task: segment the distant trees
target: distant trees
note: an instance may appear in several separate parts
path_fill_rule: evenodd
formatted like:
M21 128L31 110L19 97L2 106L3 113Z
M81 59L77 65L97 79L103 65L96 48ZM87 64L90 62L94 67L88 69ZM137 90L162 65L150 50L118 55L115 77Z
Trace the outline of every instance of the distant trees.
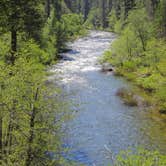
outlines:
M84 20L86 20L88 16L90 8L89 0L85 0L84 3Z
M130 10L133 9L135 1L136 0L124 0L125 16L126 17L127 17Z
M61 12L62 8L61 10L62 6L61 7L62 3L62 0L53 0L53 4L55 11L54 9L56 19L57 19L59 22L62 14Z
M159 22L158 23L160 24L161 30L161 34L163 34L166 38L166 1L162 0L161 1L159 5L158 12L159 13L160 13L157 18Z
M50 15L51 9L51 0L46 0L45 8L47 16L47 19Z
M153 20L157 11L160 5L165 3L164 0L144 0L146 1L140 0L64 0L64 1L70 10L75 13L79 13L83 14L84 18L84 21L89 23L91 19L93 22L97 22L97 25L96 23L92 26L98 26L94 28L107 28L109 24L109 15L110 17L112 10L116 15L117 19L121 19L119 18L122 17L122 14L124 18L127 19L129 12L139 6L144 6L148 12L149 15ZM92 12L94 16L93 20L92 18ZM60 0L56 1L58 2ZM98 19L99 17L99 21Z

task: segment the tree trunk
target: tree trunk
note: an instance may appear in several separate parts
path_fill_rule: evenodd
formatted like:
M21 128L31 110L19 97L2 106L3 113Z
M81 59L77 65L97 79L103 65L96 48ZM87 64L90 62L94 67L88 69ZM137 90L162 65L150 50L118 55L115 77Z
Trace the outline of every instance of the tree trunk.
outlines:
M109 0L109 12L111 12L113 5L113 0Z
M102 0L102 27L105 28L106 28L107 25L105 24L107 24L106 19L106 4L105 0Z
M146 43L142 34L140 33L139 32L140 41L141 39L142 46L144 53L146 50Z
M154 14L157 7L160 1L161 0L151 0L153 10L153 14Z
M134 0L124 0L125 10L125 18L127 18L129 11L133 8L134 4Z
M10 150L12 143L12 132L14 127L12 121L14 118L13 112L11 112L10 115L9 123L7 131L7 133L4 145L4 153L7 154L5 155L10 154Z
M72 4L70 0L64 0L64 1L69 9L72 11Z
M88 17L89 11L89 6L90 8L89 4L89 0L85 0L84 3L84 20L85 22Z
M31 161L33 161L33 158L32 145L34 137L34 131L35 121L34 123L35 119L35 108L34 108L31 116L30 125L30 129L28 143L27 158L26 162L26 166L30 166Z
M60 21L61 15L61 0L55 0L54 3L55 11L55 15L58 21Z
M50 17L50 9L51 11L50 6L51 1L49 0L47 0L46 4L46 8L47 18Z
M79 0L78 5L78 13L81 13L81 0Z
M33 160L34 156L32 146L34 138L34 131L35 123L36 111L37 111L35 107L32 105L32 112L30 120L30 128L28 142L27 157L26 164L24 165L29 166L30 166L30 165ZM37 101L38 99L38 89L39 91L38 87L35 94L35 99L33 100Z
M163 1L163 11L162 16L163 14L163 21L162 19L163 25L163 31L165 38L166 36L166 1Z
M2 147L3 149L2 144L3 146L2 137L2 126L3 122L1 114L0 117L1 115L0 120L0 165L2 165L2 158L3 160L2 156L3 150Z
M15 56L17 49L17 31L13 29L12 31L11 29L11 56L10 60L12 64L14 64L16 56L15 58Z

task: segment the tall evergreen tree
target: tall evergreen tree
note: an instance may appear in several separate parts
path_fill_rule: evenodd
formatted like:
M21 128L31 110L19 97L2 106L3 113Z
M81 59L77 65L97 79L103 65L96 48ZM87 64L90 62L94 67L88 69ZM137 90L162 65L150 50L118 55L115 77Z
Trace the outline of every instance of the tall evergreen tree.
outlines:
M85 21L88 17L89 12L90 8L90 5L89 0L84 0L84 19Z
M40 29L42 25L43 22L42 15L40 8L41 1L35 0L30 0L28 1L24 0L20 1L10 0L11 1L6 0L2 0L1 2L0 0L0 9L1 13L0 18L0 27L2 27L4 31L10 31L11 35L11 55L10 59L11 63L14 63L16 57L15 56L17 49L17 36L19 32L21 32L26 31L28 35L37 39L38 39L38 35L37 37L36 32L40 31Z

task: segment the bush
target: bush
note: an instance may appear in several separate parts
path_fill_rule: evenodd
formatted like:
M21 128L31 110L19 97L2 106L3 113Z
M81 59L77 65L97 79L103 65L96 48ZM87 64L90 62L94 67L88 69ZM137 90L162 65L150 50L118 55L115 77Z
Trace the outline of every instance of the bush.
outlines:
M49 64L51 60L51 58L50 58L48 53L47 53L39 47L40 46L36 44L33 40L28 40L30 41L26 42L23 43L21 48L19 52L17 53L19 54L28 60L33 60L39 63L45 64Z
M131 151L123 151L118 155L114 164L114 166L162 166L166 165L166 157L165 155L161 155L159 152L155 151L151 152L153 151L142 150L144 149L139 149L139 150L135 152Z
M65 14L63 15L62 16L62 23L64 26L64 31L65 29L67 39L75 38L75 37L85 34L85 31L83 25L83 17L82 15L74 14Z
M57 53L58 49L57 50L56 45L57 41L56 36L54 32L55 24L54 15L54 11L52 11L50 16L45 24L44 29L43 27L41 38L41 46L44 51L48 53L49 57L47 58L49 59L47 63L51 63L53 61L57 59L57 56L56 56L58 52Z
M138 9L131 11L128 17L128 21L130 26L131 26L133 31L141 43L143 51L146 51L147 43L148 40L154 36L153 33L154 30L152 25L153 25L150 21L147 14L145 9L144 8L142 9Z
M98 8L93 8L90 12L88 16L88 18L85 23L85 26L89 28L89 29L93 29L93 28L97 29L101 27L102 27L101 18L100 9Z
M159 74L152 74L152 75L145 77L138 78L137 81L138 85L139 85L147 91L149 92L153 92L157 89L158 85L159 87L162 81L163 81L161 75Z
M137 67L135 63L131 61L125 61L123 64L124 69L129 72L131 72L135 71Z
M114 32L115 30L115 26L117 22L118 19L117 19L115 10L111 10L113 11L111 12L108 19L109 23L109 28L112 29L110 30Z
M6 35L2 35L0 39L0 61L6 61L8 58L10 50L10 45L9 34L4 34Z

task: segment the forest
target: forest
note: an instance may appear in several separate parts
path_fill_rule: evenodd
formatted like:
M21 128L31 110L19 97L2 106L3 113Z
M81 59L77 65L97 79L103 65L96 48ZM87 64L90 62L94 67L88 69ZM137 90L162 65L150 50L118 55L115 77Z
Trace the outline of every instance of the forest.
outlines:
M73 112L70 101L62 100L63 88L48 81L48 77L52 74L47 69L57 64L63 59L62 54L69 51L68 43L73 42L88 35L89 31L106 32L112 34L116 34L116 38L108 49L99 59L101 64L107 63L112 66L115 76L124 78L135 87L130 91L126 89L120 89L117 93L127 105L134 106L139 106L139 101L134 97L138 95L143 99L142 105L150 111L154 112L154 116L161 116L165 118L166 110L166 0L27 0L0 0L0 101L0 165L5 166L56 166L85 165L70 161L64 157L63 152L65 151L62 145L62 139L65 134L62 128L64 123L71 120ZM136 154L124 153L117 155L116 159L109 162L114 166L159 166L166 165L166 154L155 151L139 150Z

